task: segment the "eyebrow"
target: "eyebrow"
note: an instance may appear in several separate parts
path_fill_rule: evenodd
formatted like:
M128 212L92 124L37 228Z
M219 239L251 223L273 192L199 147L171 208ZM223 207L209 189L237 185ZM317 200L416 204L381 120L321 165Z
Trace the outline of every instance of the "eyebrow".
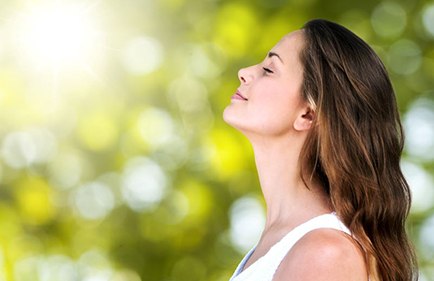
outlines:
M277 53L273 52L269 52L268 54L268 58L274 57L274 56L278 58L282 63L283 64L284 63L282 59Z

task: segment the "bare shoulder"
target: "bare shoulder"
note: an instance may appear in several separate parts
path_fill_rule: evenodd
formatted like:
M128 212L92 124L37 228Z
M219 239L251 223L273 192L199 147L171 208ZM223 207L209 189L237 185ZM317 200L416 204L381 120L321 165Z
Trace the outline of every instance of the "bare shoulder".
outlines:
M338 281L342 280L367 281L367 271L364 258L364 254L351 237L340 231L331 229L317 229L307 234L297 242L281 263L274 277L273 281L308 281L312 280L319 281Z

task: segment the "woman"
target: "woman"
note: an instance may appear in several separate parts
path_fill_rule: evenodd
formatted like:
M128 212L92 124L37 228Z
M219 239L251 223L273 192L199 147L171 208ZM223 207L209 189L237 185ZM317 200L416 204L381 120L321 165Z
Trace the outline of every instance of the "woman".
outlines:
M244 134L252 144L261 187L267 206L266 224L259 242L246 256L238 267L231 281L279 281L283 280L300 281L358 280L408 281L417 279L415 256L405 231L405 222L410 206L410 189L398 165L404 141L393 89L384 66L372 49L352 32L337 24L324 20L314 20L307 23L302 29L286 35L271 50L263 62L239 71L240 86L224 112L224 120Z

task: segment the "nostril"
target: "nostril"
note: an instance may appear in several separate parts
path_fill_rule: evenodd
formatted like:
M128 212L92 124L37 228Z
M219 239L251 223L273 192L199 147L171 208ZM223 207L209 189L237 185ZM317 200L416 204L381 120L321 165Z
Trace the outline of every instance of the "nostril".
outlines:
M251 80L251 73L249 73L247 68L241 68L238 72L238 78L242 84L248 84Z

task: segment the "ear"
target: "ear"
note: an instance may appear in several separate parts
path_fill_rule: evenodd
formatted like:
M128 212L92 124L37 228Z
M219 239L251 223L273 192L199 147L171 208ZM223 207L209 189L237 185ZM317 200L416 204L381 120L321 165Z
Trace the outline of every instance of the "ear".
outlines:
M313 120L315 116L315 114L313 110L309 107L305 107L303 111L299 114L294 122L294 129L297 131L305 131L310 129L312 125Z

